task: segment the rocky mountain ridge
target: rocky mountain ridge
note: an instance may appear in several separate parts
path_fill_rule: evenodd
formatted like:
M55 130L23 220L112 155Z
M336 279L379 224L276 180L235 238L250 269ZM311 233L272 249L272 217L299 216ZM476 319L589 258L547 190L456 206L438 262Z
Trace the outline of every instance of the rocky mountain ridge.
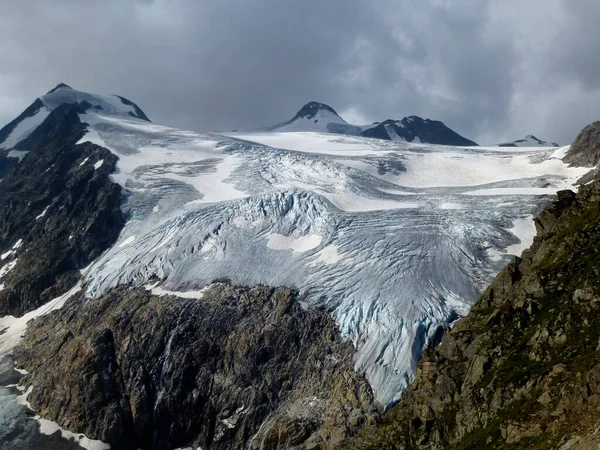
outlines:
M505 142L497 145L501 147L559 147L560 145L554 142L549 142L541 140L536 137L532 135L527 135L525 138L516 140L511 142Z
M444 145L469 146L478 146L475 142L463 137L446 126L443 122L412 116L406 117L401 120L387 120L367 125L353 125L348 123L332 108L325 104L313 101L308 103L301 108L292 119L286 122L267 128L268 131L316 131L355 136L359 136L394 141L402 141L418 143L426 143Z

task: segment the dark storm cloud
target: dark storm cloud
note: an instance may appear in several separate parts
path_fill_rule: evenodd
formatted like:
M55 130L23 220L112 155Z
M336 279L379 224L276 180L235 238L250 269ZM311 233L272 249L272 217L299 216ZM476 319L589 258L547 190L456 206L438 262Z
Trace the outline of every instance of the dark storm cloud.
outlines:
M137 102L155 122L199 130L256 128L287 119L308 100L322 101L353 117L374 121L414 114L442 120L458 131L481 142L493 142L532 133L549 140L569 142L582 126L600 116L600 84L598 55L600 32L595 26L600 7L595 0L540 0L491 2L474 0L417 2L413 1L310 0L300 1L264 0L187 0L133 1L22 0L4 5L0 21L0 123L9 122L36 97L62 81L78 89L103 93L119 93Z

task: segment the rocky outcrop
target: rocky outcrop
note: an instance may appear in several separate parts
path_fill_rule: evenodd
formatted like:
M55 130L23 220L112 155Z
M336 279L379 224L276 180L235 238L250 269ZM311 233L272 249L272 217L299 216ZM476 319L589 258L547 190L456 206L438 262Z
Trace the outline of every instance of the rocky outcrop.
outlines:
M396 136L409 142L419 142L443 145L466 146L478 146L475 142L465 138L446 126L443 122L423 118L416 116L404 117L401 121L391 120L387 120L367 128L360 133L361 136L388 140L393 140ZM393 139L390 131L395 135Z
M96 301L74 296L62 309L35 321L29 327L23 343L15 352L15 358L29 373L21 383L34 386L28 400L42 416L57 421L64 427L107 442L118 448L171 448L191 446L206 449L273 448L320 448L350 435L358 428L373 422L377 415L371 391L364 377L353 371L353 344L341 339L335 323L325 311L302 309L293 291L266 287L240 288L219 284L212 286L200 300L167 296L157 297L143 288L132 290L122 286Z
M536 219L538 235L532 247L510 263L497 277L465 318L460 320L444 338L440 346L427 351L419 365L415 382L403 394L401 402L386 414L381 424L361 431L358 437L343 443L342 448L454 448L467 449L490 448L598 448L600 440L600 181L581 187L577 195L569 191L560 192L556 203Z
M576 166L580 166L593 167L597 166L600 161L600 121L597 121L584 128L571 146L570 150L564 160L566 162Z
M0 273L5 268L0 281L0 316L10 314L18 316L41 305L71 287L79 277L78 269L84 267L115 241L124 223L119 206L121 199L121 188L110 181L109 176L114 170L118 158L105 149L91 143L75 144L84 136L86 127L79 119L78 113L85 111L86 105L74 104L57 107L34 132L16 147L22 150L29 150L29 154L3 178L0 184L0 252Z

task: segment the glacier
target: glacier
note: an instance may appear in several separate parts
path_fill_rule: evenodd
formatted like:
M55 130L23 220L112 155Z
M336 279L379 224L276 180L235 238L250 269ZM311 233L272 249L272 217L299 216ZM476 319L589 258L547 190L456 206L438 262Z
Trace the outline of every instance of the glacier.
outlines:
M417 363L425 347L437 343L446 327L463 315L507 262L530 244L536 231L532 219L560 190L572 188L591 168L569 167L563 160L570 147L461 147L401 142L315 132L285 131L238 132L226 134L192 132L152 124L136 105L117 96L96 96L60 86L41 98L43 115L62 103L85 102L91 106L80 117L89 130L80 143L89 141L108 149L120 158L111 179L123 187L122 211L127 221L117 242L83 271L82 287L91 301L117 285L150 286L153 292L200 298L203 288L224 278L240 285L290 286L300 291L305 307L325 308L336 319L342 333L355 344L355 370L365 373L383 409L396 402L413 377ZM99 168L104 162L87 156L77 163ZM20 130L14 141L27 137ZM31 220L47 220L43 214Z
M122 209L128 220L117 243L83 272L87 295L92 299L119 285L143 286L159 278L161 290L174 292L197 291L219 279L242 285L266 284L292 286L301 292L306 306L324 308L332 313L344 336L352 340L356 350L355 368L367 375L382 408L393 404L411 381L423 348L438 341L442 331L467 310L511 256L532 242L533 217L558 190L572 187L590 168L569 167L562 160L569 148L449 147L307 132L199 133L159 126L136 118L93 111L80 115L90 130L82 142L88 140L108 148L120 158L112 179L123 186L125 194Z

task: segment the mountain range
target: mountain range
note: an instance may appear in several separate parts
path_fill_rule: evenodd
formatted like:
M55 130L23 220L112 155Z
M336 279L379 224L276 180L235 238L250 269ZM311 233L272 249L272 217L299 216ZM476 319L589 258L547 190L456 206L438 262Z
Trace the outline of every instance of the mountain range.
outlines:
M555 194L594 174L591 160L573 154L570 148L484 147L422 143L427 140L456 135L439 122L403 118L406 139L391 139L391 124L361 129L361 133L386 130L389 139L334 131L350 127L331 108L311 102L289 121L268 130L228 133L197 133L153 124L136 104L122 97L84 93L62 84L40 98L0 132L0 351L3 403L0 412L0 441L22 449L51 445L44 430L59 430L80 445L125 448L283 448L333 445L378 421L382 412L396 404L414 378L423 351L439 344L447 329L464 316L502 269L532 243L537 228L533 218L555 199ZM35 422L25 418L24 404L38 412Z

